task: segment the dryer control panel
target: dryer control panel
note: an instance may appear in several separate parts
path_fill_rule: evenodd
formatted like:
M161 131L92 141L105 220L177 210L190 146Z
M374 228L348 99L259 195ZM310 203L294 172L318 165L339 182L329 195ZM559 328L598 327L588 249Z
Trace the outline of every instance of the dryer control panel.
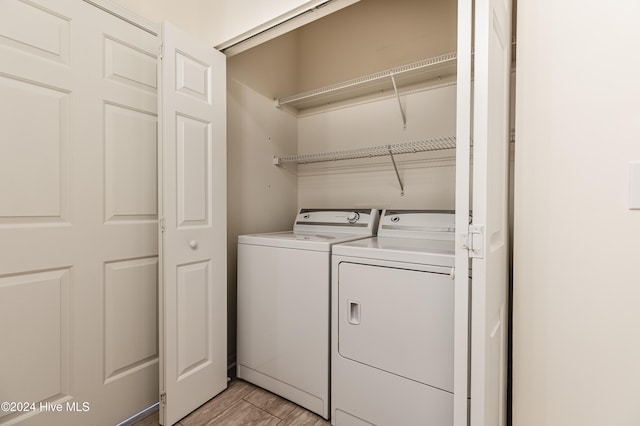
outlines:
M454 211L429 210L394 210L388 209L383 211L380 221L377 236L382 237L415 238L449 240L453 241L455 238L455 215Z

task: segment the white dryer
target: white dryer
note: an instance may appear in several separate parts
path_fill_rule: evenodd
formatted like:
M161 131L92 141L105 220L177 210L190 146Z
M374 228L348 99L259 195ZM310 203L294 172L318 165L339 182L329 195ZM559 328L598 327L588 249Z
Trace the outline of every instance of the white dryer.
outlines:
M454 258L455 219L453 212L385 210L382 214L377 237L334 246L332 257L332 359L331 410L332 424L339 426L373 425L386 426L447 426L453 424L454 299L454 281L452 277Z
M334 244L370 237L376 233L379 211L374 209L336 210L322 209L301 209L294 222L293 231L239 236L238 240L237 331L237 376L290 400L324 417L329 418L330 308L330 283L331 249Z

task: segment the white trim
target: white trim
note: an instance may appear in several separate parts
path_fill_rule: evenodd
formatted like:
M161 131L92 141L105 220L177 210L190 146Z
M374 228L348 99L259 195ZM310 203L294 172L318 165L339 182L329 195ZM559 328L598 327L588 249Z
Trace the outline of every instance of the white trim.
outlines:
M332 13L357 2L361 0L315 0L290 11L224 42L218 44L214 47L218 50L222 51L228 57L235 55L272 39Z
M456 218L455 281L454 382L454 426L467 426L469 419L468 397L469 393L469 284L467 272L470 264L468 253L463 247L464 235L468 233L470 204L470 182L472 87L472 48L473 4L472 0L458 0L457 71L456 152Z
M142 419L147 417L153 413L159 410L159 402L157 402L152 405L148 407L140 412L124 420L115 426L132 426Z
M149 20L122 6L110 0L82 0L92 5L133 25L156 36L158 36L160 32L160 24Z

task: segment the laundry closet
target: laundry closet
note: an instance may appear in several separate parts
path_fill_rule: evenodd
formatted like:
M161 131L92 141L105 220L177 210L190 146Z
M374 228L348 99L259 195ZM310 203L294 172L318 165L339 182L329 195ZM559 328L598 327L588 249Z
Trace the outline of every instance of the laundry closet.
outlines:
M457 249L456 270L466 271L474 258L475 310L467 283L456 281L456 389L467 389L467 371L491 370L472 381L471 416L495 425L504 421L507 307L506 302L508 231L509 85L511 66L510 5L497 1L475 7L475 88L471 84L471 6L448 1L364 1L359 2L238 54L229 55L227 63L228 108L229 330L234 330L236 245L238 235L290 229L298 208L381 208L456 210ZM466 423L466 395L456 390L456 411L455 425ZM474 359L466 348L475 346L478 357ZM236 343L230 333L230 353ZM468 329L469 322L473 324L475 336ZM472 149L474 153L473 168L469 157ZM472 226L468 212L474 209Z
M425 1L413 0L394 1L366 0L355 4L253 48L228 58L228 197L230 286L235 285L235 243L239 234L284 230L290 228L298 208L390 208L452 210L455 205L455 148L395 155L400 181L396 175L391 156L370 157L365 151L363 158L303 164L306 154L340 154L351 150L442 139L455 146L456 87L455 83L456 3L446 0ZM274 157L296 156L301 156L301 161L274 165ZM397 99L389 71L413 64L410 70L396 73ZM309 91L322 93L291 102L286 100ZM230 298L230 322L235 304ZM386 73L381 79L370 76L381 72ZM363 77L369 78L365 83L352 82ZM325 88L333 85L345 86L335 90Z

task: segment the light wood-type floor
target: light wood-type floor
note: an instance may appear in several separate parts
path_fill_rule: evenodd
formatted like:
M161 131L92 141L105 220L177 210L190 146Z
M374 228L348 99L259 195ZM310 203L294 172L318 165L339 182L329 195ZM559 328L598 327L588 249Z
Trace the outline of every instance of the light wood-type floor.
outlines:
M315 414L291 402L242 380L234 379L225 391L209 401L180 421L177 425L184 426L203 426L207 425L228 426L329 426L330 422ZM137 422L132 426L145 426L158 425L158 411L155 412Z

